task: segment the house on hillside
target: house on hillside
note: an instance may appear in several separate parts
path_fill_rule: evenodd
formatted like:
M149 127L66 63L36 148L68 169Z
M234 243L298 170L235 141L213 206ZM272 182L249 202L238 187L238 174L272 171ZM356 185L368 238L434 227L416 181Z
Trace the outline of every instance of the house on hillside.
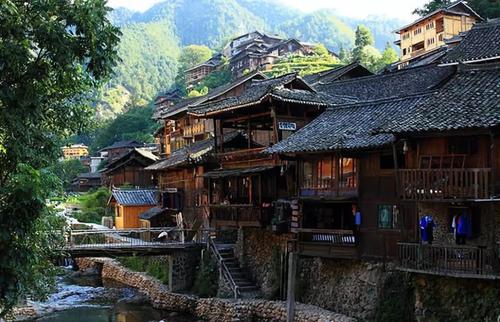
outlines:
M134 140L125 140L121 141L118 141L109 146L107 146L98 151L102 157L107 158L107 162L109 163L116 160L135 148L139 148L144 147L144 143L139 142Z
M105 168L100 171L102 175L102 185L110 187L118 187L124 185L130 185L136 187L152 187L156 185L156 181L152 177L150 173L143 170L148 166L159 160L159 157L146 150L138 148L133 149L121 157L107 164Z
M79 159L83 157L87 157L89 155L89 151L88 146L87 146L83 144L74 144L72 145L63 147L62 150L64 159Z
M140 228L141 227L139 215L158 205L159 204L158 191L156 190L131 190L113 189L112 194L108 202L108 206L114 207L115 219L115 225L116 229Z
M401 58L397 68L402 68L407 66L422 56L438 50L443 46L447 40L471 29L474 24L483 20L472 8L467 5L465 1L455 1L445 7L438 9L395 31L401 38L394 43L401 48Z
M82 173L72 180L70 187L70 190L76 192L84 192L101 187L101 174L97 172L92 172L88 173Z
M189 87L194 85L200 82L207 76L212 72L216 70L222 63L223 59L223 55L220 53L216 53L212 58L185 71L184 71L186 79L186 85Z

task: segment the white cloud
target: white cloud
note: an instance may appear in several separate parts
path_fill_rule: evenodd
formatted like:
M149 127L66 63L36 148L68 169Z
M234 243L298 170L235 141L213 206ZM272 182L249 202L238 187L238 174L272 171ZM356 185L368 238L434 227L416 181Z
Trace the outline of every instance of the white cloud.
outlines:
M303 11L309 12L325 8L336 10L340 15L357 18L362 18L371 15L384 15L393 18L399 18L405 20L410 20L413 18L411 13L415 8L420 7L429 0L338 0L277 0L284 4ZM156 3L161 2L166 0L108 0L108 5L115 8L120 7L125 7L129 9L142 12L148 9ZM199 1L197 0L189 0L192 1Z

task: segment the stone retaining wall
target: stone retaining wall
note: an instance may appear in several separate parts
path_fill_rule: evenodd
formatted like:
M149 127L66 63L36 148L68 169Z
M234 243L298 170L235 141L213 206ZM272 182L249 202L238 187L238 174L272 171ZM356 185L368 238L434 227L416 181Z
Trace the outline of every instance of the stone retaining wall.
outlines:
M123 267L116 260L105 258L80 258L75 261L80 269L101 268L102 278L111 279L138 289L150 298L152 304L155 308L173 311L189 313L208 321L226 322L243 321L285 321L286 315L286 307L285 302L279 301L251 300L233 300L214 298L199 298L195 296L169 292L167 287L157 280L142 273L132 271ZM300 322L354 322L355 319L310 305L298 304L295 321Z

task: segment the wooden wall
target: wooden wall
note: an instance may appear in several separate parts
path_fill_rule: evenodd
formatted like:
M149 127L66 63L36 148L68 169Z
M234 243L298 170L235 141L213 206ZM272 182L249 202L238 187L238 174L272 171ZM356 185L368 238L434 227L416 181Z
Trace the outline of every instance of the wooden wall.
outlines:
M141 228L139 217L140 214L155 206L152 205L140 206L126 206L117 204L115 207L115 225L116 229Z

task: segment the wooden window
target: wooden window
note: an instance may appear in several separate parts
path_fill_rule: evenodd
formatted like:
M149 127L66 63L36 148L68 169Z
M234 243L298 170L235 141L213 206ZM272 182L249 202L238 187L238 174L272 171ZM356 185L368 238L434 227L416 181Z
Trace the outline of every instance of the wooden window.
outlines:
M421 33L422 32L422 28L420 27L414 30L414 35L417 35Z
M302 186L306 188L313 187L313 166L312 162L305 161L303 164L303 181Z
M379 205L378 208L378 228L383 229L392 229L396 228L398 213L398 209L396 205Z
M379 168L382 169L394 169L394 158L392 153L384 153L379 155ZM405 157L402 153L397 155L398 163L398 168L400 169L405 168Z
M428 30L434 28L434 22L432 21L426 24L426 30Z
M427 44L428 46L434 44L435 42L435 38L430 38L428 39L427 40Z
M356 159L350 158L340 158L339 163L340 170L339 187L346 187L353 188L357 186L357 164Z
M335 172L333 160L333 157L329 157L331 158L326 158L318 161L317 171L318 185L319 188L329 188L333 186L333 183L332 183L335 178Z
M403 55L406 55L407 50L405 47L403 50Z

